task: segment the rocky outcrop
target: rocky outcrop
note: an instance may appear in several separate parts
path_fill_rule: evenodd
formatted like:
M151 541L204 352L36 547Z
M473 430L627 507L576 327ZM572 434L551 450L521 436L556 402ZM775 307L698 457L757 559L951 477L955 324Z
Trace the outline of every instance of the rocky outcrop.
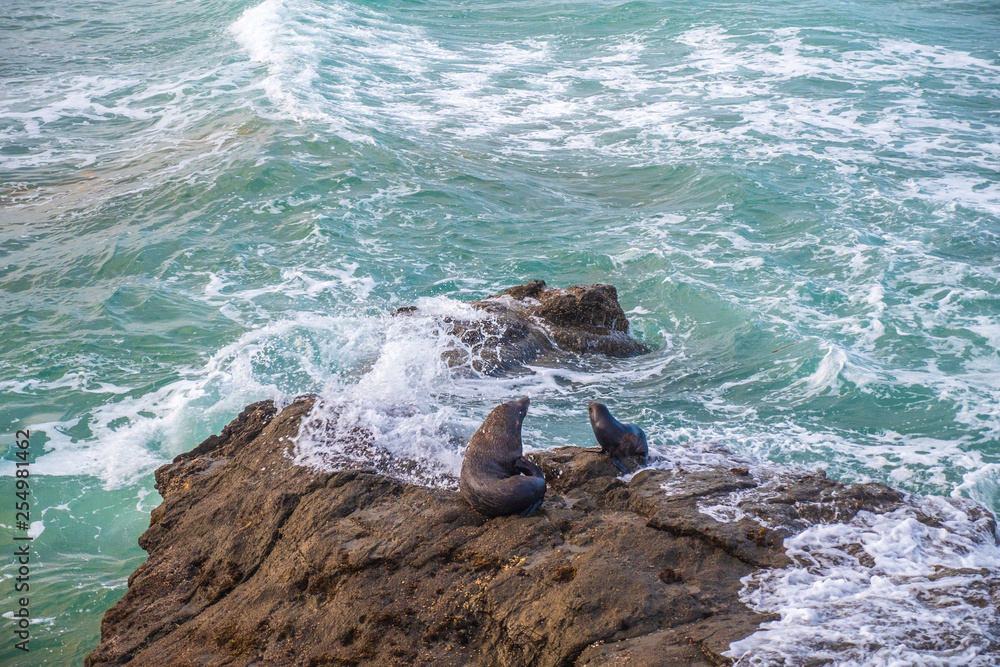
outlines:
M616 288L606 284L580 285L567 288L550 288L544 281L536 280L514 287L470 304L483 315L475 319L445 317L441 320L463 345L446 353L447 361L453 366L469 365L481 373L496 374L534 360L543 355L556 353L599 354L619 358L635 356L650 351L644 345L629 336L629 322L619 303ZM423 312L411 305L396 311L397 316L420 316Z
M87 658L86 665L512 665L726 665L728 644L753 633L764 619L739 602L740 578L758 568L784 565L783 536L814 521L847 520L861 510L884 511L899 505L901 494L881 485L844 486L817 474L788 474L779 481L758 479L749 468L642 470L626 482L597 449L564 448L532 454L550 482L545 502L533 517L486 518L473 511L451 490L410 485L366 469L318 472L293 464L290 444L313 401L304 397L278 412L271 401L252 404L221 432L157 471L156 483L163 500L139 541L150 557L129 579L129 592L103 617L101 643ZM707 508L731 504L735 494L742 498L739 515L717 520Z

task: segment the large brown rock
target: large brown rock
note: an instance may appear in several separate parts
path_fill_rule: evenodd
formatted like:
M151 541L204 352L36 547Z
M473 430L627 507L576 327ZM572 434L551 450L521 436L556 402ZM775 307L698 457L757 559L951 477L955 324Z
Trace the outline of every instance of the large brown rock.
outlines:
M470 509L454 491L410 485L370 470L312 471L291 462L290 445L313 401L304 397L278 412L270 401L250 405L221 433L156 471L157 487L163 498L140 541L150 558L130 577L128 593L103 618L101 644L86 658L86 665L510 665L725 665L728 644L755 631L762 619L739 601L740 578L758 568L784 565L782 537L797 526L834 517L843 522L861 509L886 510L900 503L900 494L880 485L843 486L818 475L790 475L746 507L746 515L734 521L716 521L703 508L772 481L758 480L748 469L704 468L696 472L645 470L626 483L598 449L564 448L533 454L551 484L546 501L534 516L487 519Z
M619 302L616 287L606 284L580 285L567 288L550 288L541 280L534 280L470 304L485 316L478 319L443 318L443 322L462 343L462 347L449 351L445 357L452 366L468 365L481 372L495 374L532 361L546 354L570 353L597 354L620 358L640 355L649 351L647 347L629 336L629 322ZM422 311L412 306L396 310L396 315L420 316Z

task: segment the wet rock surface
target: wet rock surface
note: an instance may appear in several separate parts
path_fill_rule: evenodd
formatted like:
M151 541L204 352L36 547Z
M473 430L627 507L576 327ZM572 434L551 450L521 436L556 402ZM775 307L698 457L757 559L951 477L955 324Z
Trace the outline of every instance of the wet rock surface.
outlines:
M448 351L446 360L453 366L471 365L477 371L496 374L534 360L543 355L558 353L597 354L620 358L636 356L649 351L647 347L629 336L629 321L619 303L616 287L606 284L580 285L567 288L552 288L540 279L512 287L479 301L471 302L472 307L484 315L481 319L459 319L445 316L443 322L465 347ZM395 311L395 316L422 316L420 309L410 306Z
M292 463L292 441L314 400L306 396L278 412L270 401L250 405L224 430L156 472L157 487L163 498L140 541L150 558L130 577L128 593L103 618L101 644L87 657L86 665L606 665L728 665L728 644L754 632L765 619L740 603L741 577L759 568L784 565L783 536L817 521L845 521L861 510L886 511L899 505L902 495L882 485L842 485L815 474L787 475L777 485L744 468L641 470L627 482L600 450L570 447L530 454L549 479L549 493L535 516L488 518L474 512L453 490L412 485L366 469L317 472ZM738 515L717 520L705 507L732 506L738 498Z

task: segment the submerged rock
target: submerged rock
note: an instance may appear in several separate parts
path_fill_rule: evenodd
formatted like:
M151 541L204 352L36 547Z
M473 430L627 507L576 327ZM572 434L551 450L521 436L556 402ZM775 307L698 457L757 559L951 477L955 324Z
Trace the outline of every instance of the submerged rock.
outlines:
M619 303L616 287L606 284L580 285L567 288L550 288L541 280L533 280L470 304L484 316L479 319L461 319L446 316L442 321L464 346L446 353L447 362L454 366L470 365L477 371L492 374L505 371L536 359L544 354L558 352L593 353L622 358L647 353L650 349L629 336L629 322ZM397 310L394 315L419 316L423 313L417 307L409 306Z
M100 645L86 658L86 666L133 664L150 665L600 665L621 659L631 665L731 665L722 652L770 618L750 611L739 599L742 577L763 567L779 567L787 562L781 539L799 526L834 519L842 521L862 510L886 511L900 504L901 494L881 485L845 486L815 474L786 477L778 488L759 495L740 517L719 521L703 509L762 486L749 469L642 470L625 483L610 460L595 448L561 448L529 455L544 471L551 490L535 516L487 518L470 509L453 490L412 485L370 470L314 471L292 463L292 441L314 400L307 396L278 412L270 400L250 405L220 433L155 472L162 499L139 543L150 556L129 579L129 592L104 616Z

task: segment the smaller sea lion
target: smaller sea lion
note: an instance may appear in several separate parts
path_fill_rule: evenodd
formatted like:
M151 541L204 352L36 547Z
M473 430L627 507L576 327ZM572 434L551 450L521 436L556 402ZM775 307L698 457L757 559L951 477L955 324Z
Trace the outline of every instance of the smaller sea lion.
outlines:
M614 418L604 404L594 401L590 401L588 408L591 425L597 440L601 447L602 451L610 456L612 463L623 472L628 472L622 460L624 458L638 458L644 460L648 454L647 440L644 431L639 427L632 424L623 424Z
M491 517L515 514L525 517L530 516L542 502L546 489L543 471L535 464L523 457L521 433L522 422L528 410L529 398L524 398L502 404L493 409L471 439L465 453L459 482L461 495L477 511Z

